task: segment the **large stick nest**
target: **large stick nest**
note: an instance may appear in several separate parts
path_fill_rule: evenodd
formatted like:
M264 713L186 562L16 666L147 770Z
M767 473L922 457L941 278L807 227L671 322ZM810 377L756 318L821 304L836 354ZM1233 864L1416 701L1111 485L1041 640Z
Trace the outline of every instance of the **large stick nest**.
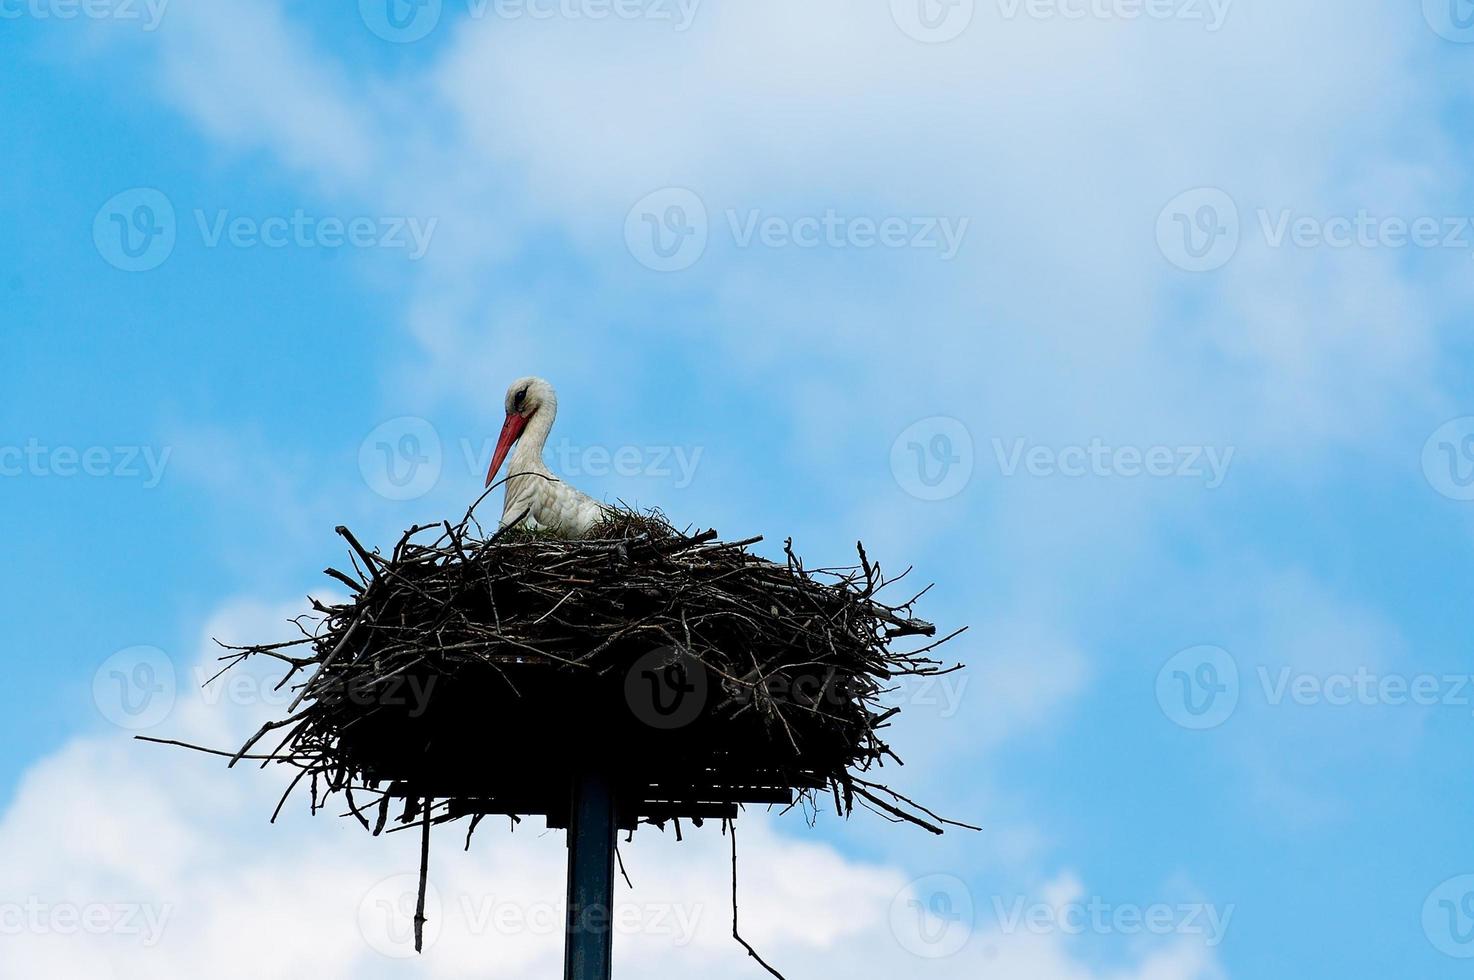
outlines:
M615 777L624 824L735 816L739 803L813 804L826 797L846 816L858 805L939 833L945 821L870 777L893 754L882 733L899 709L885 702L906 677L955 671L933 657L935 628L911 615L916 596L893 605L879 597L892 583L860 548L855 566L809 571L785 544L785 562L770 562L746 550L755 541L719 542L715 531L679 532L661 517L618 510L586 540L566 541L517 528L484 537L472 521L411 528L387 556L364 548L345 527L338 529L352 547L353 574L327 569L352 595L335 606L312 600L315 612L297 622L305 635L290 643L229 648L227 668L247 657L270 656L288 665L282 683L297 691L289 716L265 725L234 757L295 766L312 787L313 808L341 791L352 814L376 833L384 829L392 799L404 802L400 822L428 824L488 814L544 814L557 826L566 817L571 778L594 767ZM269 753L250 755L268 734L286 733Z
M721 543L714 532L680 533L660 516L614 510L590 538L573 542L510 528L486 538L472 520L409 529L387 556L365 549L345 527L354 574L327 569L352 595L335 606L312 600L314 612L296 620L304 636L286 643L228 647L224 671L251 657L271 657L287 666L279 686L296 692L288 717L264 725L233 757L298 769L277 810L306 778L314 812L340 792L350 813L377 836L400 801L400 828L421 830L420 892L414 923L417 951L422 943L431 826L470 817L467 840L487 814L545 815L550 825L566 826L575 779L591 774L613 781L620 824L672 822L733 819L743 803L816 806L822 796L847 817L857 805L938 833L948 821L869 777L894 755L881 734L900 709L885 702L905 678L956 671L927 655L939 645L933 626L911 615L916 596L892 605L879 594L906 574L888 580L860 546L855 566L808 571L786 542L782 564L747 552L760 538ZM733 935L771 975L780 977L737 932L735 825L733 828ZM251 754L267 736L283 731L273 750ZM893 644L919 637L933 640L907 652Z

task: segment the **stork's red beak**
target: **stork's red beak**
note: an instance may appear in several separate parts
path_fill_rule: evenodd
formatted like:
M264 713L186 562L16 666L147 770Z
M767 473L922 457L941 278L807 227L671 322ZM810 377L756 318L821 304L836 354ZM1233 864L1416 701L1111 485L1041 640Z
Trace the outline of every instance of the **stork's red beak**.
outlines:
M490 487L494 480L496 474L509 451L520 436L527 422L527 418L514 412L507 414L498 442L487 473L486 486Z

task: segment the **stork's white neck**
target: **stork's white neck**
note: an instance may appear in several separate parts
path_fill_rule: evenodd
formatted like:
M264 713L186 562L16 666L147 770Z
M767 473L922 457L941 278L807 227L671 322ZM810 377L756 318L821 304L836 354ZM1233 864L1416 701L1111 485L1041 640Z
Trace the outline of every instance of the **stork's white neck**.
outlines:
M511 455L511 473L546 470L543 460L543 452L557 412L557 404L555 399L547 398L535 411L526 424L524 431Z

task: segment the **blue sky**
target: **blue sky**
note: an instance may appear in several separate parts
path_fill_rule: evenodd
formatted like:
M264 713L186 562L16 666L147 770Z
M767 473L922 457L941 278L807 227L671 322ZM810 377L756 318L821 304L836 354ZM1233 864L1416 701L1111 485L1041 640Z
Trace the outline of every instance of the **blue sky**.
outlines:
M0 567L9 677L0 704L0 976L462 975L472 965L511 977L555 973L562 942L534 926L490 929L472 913L488 895L527 914L558 896L558 840L523 832L440 858L443 927L423 961L406 963L367 917L413 861L407 849L301 813L266 828L278 781L140 747L111 679L175 676L148 733L229 742L274 707L258 688L210 697L194 689L209 642L280 636L341 553L338 522L381 544L412 522L458 515L475 496L510 379L537 372L561 395L548 463L595 496L661 507L677 521L794 542L811 563L847 561L858 537L881 562L937 584L922 612L968 631L952 652L972 666L959 687L903 690L902 784L984 832L936 840L876 821L748 816L750 933L796 978L838 962L865 975L1132 978L1462 976L1474 946L1474 853L1467 836L1474 699L1466 625L1474 452L1468 324L1474 217L1467 167L1474 10L1465 0L1327 5L1298 0L768 2L311 4L282 0L101 4L84 17L59 0L0 1L0 331L0 505L10 560ZM724 932L722 844L639 840L634 908L699 912L700 930L673 935L647 918L617 942L622 965L645 976L754 975ZM1159 935L1117 924L1069 928L1090 906L1167 916ZM101 906L113 916L96 934L67 930L56 910ZM123 925L123 906L167 920L156 936ZM1048 921L1036 930L1006 920L1018 902Z

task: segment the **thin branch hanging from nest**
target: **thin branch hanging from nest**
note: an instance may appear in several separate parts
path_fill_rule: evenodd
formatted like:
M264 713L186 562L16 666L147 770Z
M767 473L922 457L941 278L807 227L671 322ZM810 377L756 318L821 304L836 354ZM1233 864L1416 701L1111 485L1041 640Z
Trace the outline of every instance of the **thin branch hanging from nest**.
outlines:
M760 538L722 543L714 532L679 532L660 516L619 510L587 540L567 541L519 529L480 536L470 519L409 529L387 556L365 547L344 527L355 573L326 570L352 594L339 605L314 604L308 634L290 643L228 647L226 668L262 655L285 663L295 696L286 718L266 724L230 759L293 766L323 790L314 807L342 792L352 815L377 835L386 827L391 799L405 802L401 826L420 825L426 851L431 826L491 814L545 814L555 826L568 815L569 774L595 760L615 777L622 824L733 818L744 802L817 807L821 796L847 817L858 803L939 835L950 822L868 777L895 755L881 735L899 709L883 703L898 679L957 671L929 655L945 638L911 612L915 598L891 606L879 597L893 583L860 547L856 566L808 570L786 542L783 563L767 561L745 550ZM273 751L252 753L266 735L286 729ZM897 640L931 638L917 650L899 650ZM417 939L424 922L422 905L415 919Z

